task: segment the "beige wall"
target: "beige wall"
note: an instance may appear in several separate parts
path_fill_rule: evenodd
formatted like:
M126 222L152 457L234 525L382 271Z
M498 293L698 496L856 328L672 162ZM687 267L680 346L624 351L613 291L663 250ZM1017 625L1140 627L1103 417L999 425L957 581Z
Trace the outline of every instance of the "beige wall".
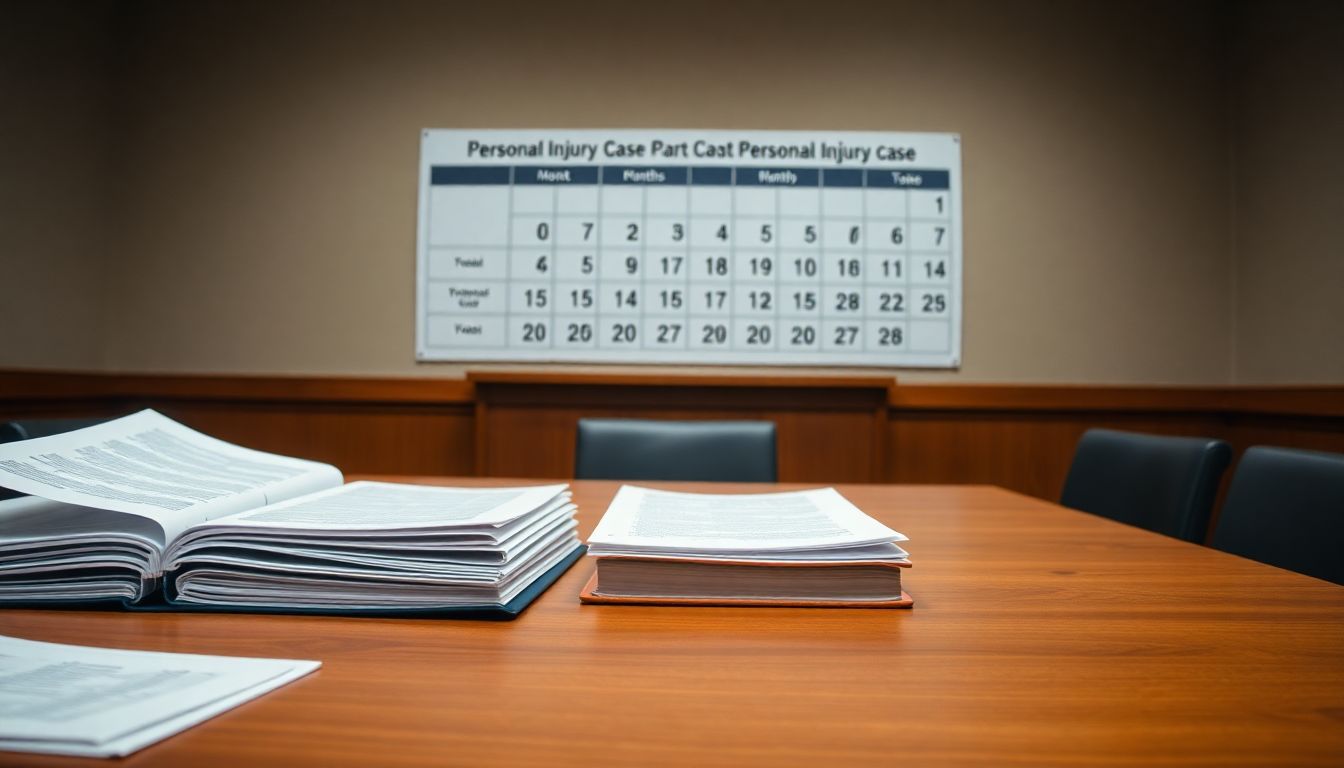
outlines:
M1247 4L1234 33L1234 152L1234 224L1236 381L1244 383L1344 383L1344 146L1344 4L1333 2Z
M117 257L113 207L109 196L110 166L115 130L111 45L113 16L109 5L64 3L1 3L0 8L0 365L42 368L101 368L105 345L103 306L113 297L105 291L105 274Z
M131 371L458 375L463 367L412 363L416 162L421 127L671 127L957 131L963 135L966 263L963 368L958 372L897 372L902 378L997 382L1226 383L1234 376L1233 297L1242 305L1245 277L1233 288L1226 32L1216 3L985 2L581 4L319 3L134 4L124 6L118 40L129 57L121 78L125 135L116 152L117 248L100 256L108 281L82 289L109 302L104 344L54 333L46 347L64 348L61 359L0 352L0 364L101 366ZM43 137L55 147L101 133L93 120L75 136ZM75 258L53 243L30 237L58 265ZM45 183L29 168L19 189ZM44 116L56 126L63 112L49 107ZM0 233L7 266L11 235Z

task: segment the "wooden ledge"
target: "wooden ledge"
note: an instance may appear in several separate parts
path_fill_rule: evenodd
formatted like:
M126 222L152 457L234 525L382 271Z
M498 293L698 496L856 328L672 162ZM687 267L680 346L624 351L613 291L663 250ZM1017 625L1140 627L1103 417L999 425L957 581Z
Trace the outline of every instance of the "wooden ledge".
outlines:
M133 403L145 400L203 400L207 401L473 405L477 399L476 386L498 384L627 388L765 389L781 394L789 389L880 390L893 415L903 411L1130 412L1248 415L1344 419L1344 385L1175 387L1147 386L952 384L897 385L894 376L736 375L576 372L470 371L464 379L399 377L260 376L189 374L131 374L20 370L0 370L0 401Z
M1242 386L1206 387L1142 386L1119 387L1082 385L1072 386L1048 385L936 385L904 385L890 389L888 403L893 410L964 411L1048 411L1171 412L1328 417L1344 417L1344 386L1316 385L1266 387Z
M896 378L888 376L748 375L668 374L607 373L496 371L468 371L466 375L468 380L476 384L505 384L642 387L647 386L682 387L785 388L878 389L887 390L895 386Z
M476 399L472 382L457 379L294 376L179 375L9 371L0 371L0 400L131 400L148 398L169 400L268 401L446 404L470 404Z

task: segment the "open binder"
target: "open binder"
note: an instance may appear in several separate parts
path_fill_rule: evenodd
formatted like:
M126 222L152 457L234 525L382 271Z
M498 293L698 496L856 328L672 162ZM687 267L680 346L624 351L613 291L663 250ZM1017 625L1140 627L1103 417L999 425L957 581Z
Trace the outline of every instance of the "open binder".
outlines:
M513 619L583 554L567 485L459 488L372 482L344 483L340 472L330 465L250 450L203 435L150 410L62 435L0 445L0 485L31 495L0 502L0 606L106 608L140 610Z

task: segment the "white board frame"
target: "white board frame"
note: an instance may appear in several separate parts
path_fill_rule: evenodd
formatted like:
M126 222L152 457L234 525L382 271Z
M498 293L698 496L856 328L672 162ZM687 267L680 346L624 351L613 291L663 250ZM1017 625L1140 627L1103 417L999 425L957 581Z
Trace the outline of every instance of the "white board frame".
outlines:
M952 368L960 366L963 304L962 278L964 273L960 136L952 133L895 133L815 131L563 130L425 130L421 133L416 258L416 356L419 361L477 361L684 364L848 366ZM865 306L855 320L838 319L834 312L819 313L815 325L823 339L827 330L837 330L854 321L861 327L858 347L847 351L822 348L823 340L814 351L747 348L739 331L750 331L753 320L731 315L726 318L731 336L724 350L698 348L660 349L650 347L557 349L556 313L534 315L538 322L549 317L551 345L540 347L511 346L510 331L529 322L525 316L515 315L509 303L522 281L510 274L511 261L525 250L536 250L536 244L515 247L509 238L501 245L445 245L444 226L432 232L435 215L442 219L443 205L435 205L434 167L456 167L457 177L447 173L439 178L467 178L473 169L510 168L509 206L519 194L513 173L519 168L534 169L538 166L560 169L602 168L603 179L609 178L608 169L655 168L674 169L733 169L734 183L742 170L778 172L785 169L819 169L820 197L833 194L831 179L854 178L852 171L863 172L864 234L872 220L866 208L877 180L887 174L920 181L921 171L928 180L945 173L947 209L945 235L949 240L946 250L921 254L907 247L904 260L906 301L912 304L941 294L947 301L945 314L932 320L916 316L912 305L898 321L873 318ZM499 319L476 310L444 309L443 296L456 285L458 295L481 291L469 287L489 285L490 301L504 301L503 330L496 324L484 326L493 334L503 332L505 343L467 346L432 339L431 326L467 328L477 319ZM445 252L458 255L475 247L507 262L505 280L485 281L444 275ZM912 348L897 352L876 346L876 333L886 327L904 327L903 341L911 341L910 328L924 332L935 323L946 323L946 346L930 352ZM935 285L909 279L917 259L945 257L947 276ZM594 212L599 232L604 231L616 220L634 216L630 213L605 213L600 205L608 186L597 183L598 207ZM637 325L639 344L644 344L646 327L652 330L657 319L642 309L628 318ZM774 347L780 347L788 320L775 313ZM864 241L861 252L865 282L875 254ZM736 302L745 285L731 274L728 300ZM735 231L744 220L763 221L772 217L738 216L735 210L728 212ZM863 306L875 295L870 281L857 285ZM694 151L728 147L733 156L695 156ZM687 268L705 252L687 241ZM818 254L823 269L836 250L819 243ZM497 196L503 185L480 185L480 197ZM498 219L498 212L484 204L476 221ZM592 285L599 295L620 286L599 280ZM667 157L658 153L684 144L685 156ZM841 158L821 153L841 147L854 154ZM817 283L818 292L845 286L828 281ZM690 313L683 318L687 340L693 332ZM566 158L564 152L582 146L582 156ZM734 200L746 193L735 182L731 194ZM472 224L450 228L457 234L479 226ZM834 224L822 214L818 223L824 228ZM511 208L506 226L515 227L516 219ZM689 171L687 181L709 176ZM907 216L893 218L914 225L907 206ZM776 281L775 297L782 301L781 282ZM648 283L639 283L640 292L648 299ZM646 206L639 223L646 223L650 215ZM731 256L741 256L735 246L727 247ZM561 297L553 291L549 299L557 303ZM595 255L600 260L605 246L599 246ZM917 187L905 187L905 191L926 192ZM451 206L465 216L464 206ZM551 245L552 253L567 250ZM604 322L617 316L603 313ZM777 245L777 253L789 250ZM926 300L925 308L937 308ZM641 245L640 262L646 253ZM775 220L784 215L775 210ZM743 254L753 248L743 245ZM922 284L929 293L919 293Z

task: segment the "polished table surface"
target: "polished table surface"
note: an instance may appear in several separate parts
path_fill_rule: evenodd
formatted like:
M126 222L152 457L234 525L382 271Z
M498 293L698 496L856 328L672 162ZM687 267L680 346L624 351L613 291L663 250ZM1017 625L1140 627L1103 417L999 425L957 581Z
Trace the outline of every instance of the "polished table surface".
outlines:
M1344 588L990 487L845 485L838 488L859 507L908 535L914 567L905 574L913 610L694 608L579 605L577 594L594 567L582 560L514 622L33 611L0 611L0 634L47 641L178 652L319 659L322 670L116 764L198 766L276 765L669 766L815 765L1339 765L1344 763ZM585 538L617 489L615 482L573 482ZM761 491L765 486L649 483L674 490ZM0 752L0 764L97 763ZM418 480L465 485L492 481Z

